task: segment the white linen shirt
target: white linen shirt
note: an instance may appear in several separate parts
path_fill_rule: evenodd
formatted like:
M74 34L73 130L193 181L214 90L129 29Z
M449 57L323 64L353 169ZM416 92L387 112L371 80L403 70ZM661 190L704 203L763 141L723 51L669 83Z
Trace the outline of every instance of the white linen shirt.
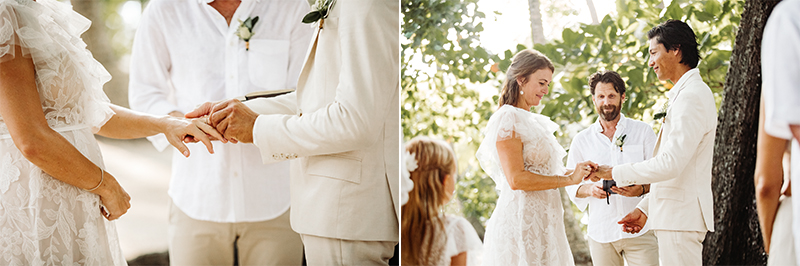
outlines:
M784 0L777 5L770 16L765 27L762 42L761 55L763 88L762 92L765 114L764 128L767 133L776 137L792 140L792 155L800 154L800 147L797 140L793 138L789 125L800 125L800 64L800 19L797 15L800 10L800 0ZM793 204L793 225L795 250L796 254L800 254L800 204ZM800 169L800 160L800 156L791 156L791 169ZM800 170L796 170L791 173L792 184L800 184ZM800 186L793 185L791 194L800 195ZM800 257L798 257L798 264L800 264Z
M222 15L205 0L152 0L145 10L136 34L132 50L129 95L131 109L163 116L173 111L189 112L201 103L232 98L256 91L289 89L295 87L313 31L312 27L300 22L309 9L307 2L296 0L243 0L233 16L229 26ZM289 161L263 165L257 146L250 144L226 144L214 142L215 154L210 155L202 144L188 144L192 156L185 158L176 151L173 156L172 177L168 193L177 207L193 219L216 222L247 222L273 219L288 210L290 204L289 185ZM244 41L234 34L243 20L254 16L259 16L247 51ZM163 135L161 141L151 138L156 146L165 146Z
M603 165L615 166L620 164L640 162L652 157L656 140L656 136L651 126L646 123L628 118L621 114L621 118L617 124L615 133L611 140L603 134L603 128L600 124L599 120L580 132L573 138L568 155L567 168L574 168L576 164L587 160ZM598 184L602 186L602 181L595 182L585 181L581 184L569 186L565 188L571 200L583 211L588 207L589 221L587 229L588 236L598 243L610 243L621 239L637 237L649 231L649 223L637 234L624 233L621 227L617 222L634 209L642 198L638 197L627 197L616 194L611 194L608 200L591 197L583 198L576 197L579 186L583 184ZM621 151L615 143L616 139L625 134L626 137Z

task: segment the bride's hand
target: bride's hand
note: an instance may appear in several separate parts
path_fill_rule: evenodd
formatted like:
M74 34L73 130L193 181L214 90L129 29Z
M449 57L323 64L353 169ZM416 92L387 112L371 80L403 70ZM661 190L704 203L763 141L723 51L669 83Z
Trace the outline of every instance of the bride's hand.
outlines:
M578 184L592 173L598 166L594 163L590 161L585 161L587 162L578 163L573 171L569 175L569 181L570 185Z
M130 207L130 195L123 189L112 175L106 172L101 187L97 189L97 193L100 197L103 207L101 207L101 213L107 220L111 221L116 219L125 214Z
M206 146L209 153L214 153L211 141L213 139L221 140L226 143L228 141L218 132L212 127L196 119L191 121L179 118L167 117L166 120L166 126L163 133L167 136L169 143L181 152L184 156L188 157L190 155L189 150L183 142L195 142L200 141Z

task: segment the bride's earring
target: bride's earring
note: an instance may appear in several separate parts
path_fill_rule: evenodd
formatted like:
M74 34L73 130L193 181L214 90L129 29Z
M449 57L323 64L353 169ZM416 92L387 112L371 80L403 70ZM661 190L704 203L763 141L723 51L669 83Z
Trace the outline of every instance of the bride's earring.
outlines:
M524 91L520 90L520 95L524 95Z

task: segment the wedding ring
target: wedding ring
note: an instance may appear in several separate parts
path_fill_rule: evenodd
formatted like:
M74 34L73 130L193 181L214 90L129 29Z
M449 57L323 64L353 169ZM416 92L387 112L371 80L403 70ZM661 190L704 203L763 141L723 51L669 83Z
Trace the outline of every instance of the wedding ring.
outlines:
M592 169L591 168L590 166L585 166L584 169L588 171Z

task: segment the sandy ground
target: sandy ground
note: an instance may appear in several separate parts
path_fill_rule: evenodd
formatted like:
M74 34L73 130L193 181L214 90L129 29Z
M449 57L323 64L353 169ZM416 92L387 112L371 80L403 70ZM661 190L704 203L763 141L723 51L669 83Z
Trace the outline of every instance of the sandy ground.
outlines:
M107 171L113 174L126 191L131 195L131 207L127 213L117 220L116 224L121 246L126 259L130 260L144 254L156 252L162 252L168 250L167 236L169 200L167 193L170 177L172 149L159 152L146 139L126 140L119 140L97 137L104 159Z

